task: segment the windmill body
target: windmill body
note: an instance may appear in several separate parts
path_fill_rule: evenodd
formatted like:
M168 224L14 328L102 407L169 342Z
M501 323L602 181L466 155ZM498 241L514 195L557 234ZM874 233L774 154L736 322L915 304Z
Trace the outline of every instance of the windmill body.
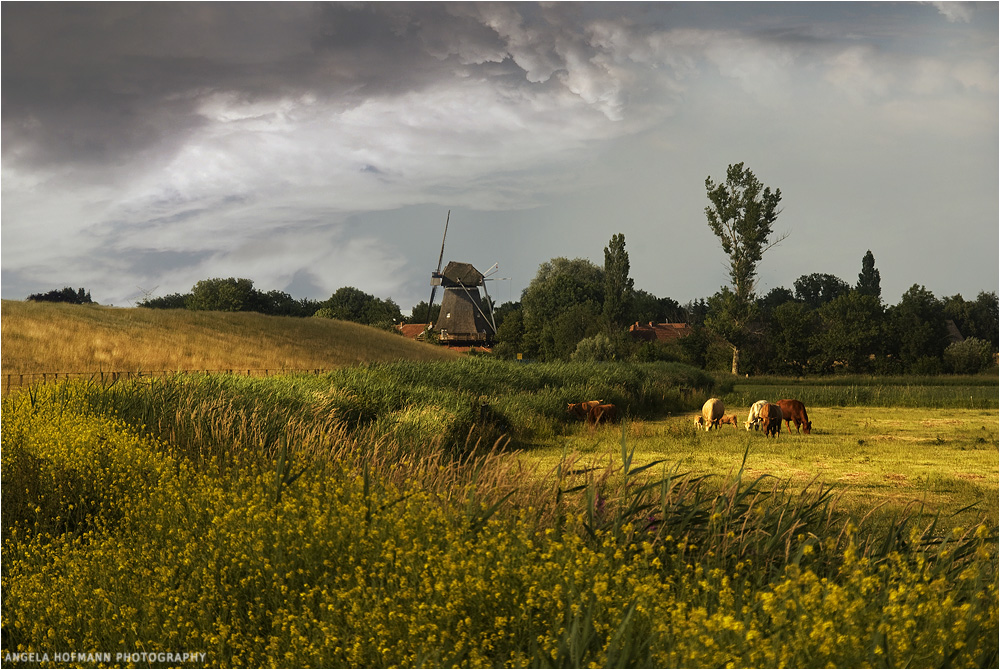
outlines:
M484 285L484 276L469 263L451 261L443 271L432 273L431 286L440 286L443 290L442 302L439 317L434 329L438 334L439 341L450 344L463 343L488 344L492 342L495 331L492 320L483 310L479 288Z

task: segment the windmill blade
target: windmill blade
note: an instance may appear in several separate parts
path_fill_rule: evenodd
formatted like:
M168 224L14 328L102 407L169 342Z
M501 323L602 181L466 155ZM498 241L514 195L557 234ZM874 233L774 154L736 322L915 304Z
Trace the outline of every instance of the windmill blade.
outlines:
M443 255L450 217L450 210L448 210L442 243L437 268L434 274L436 275L440 273L443 260ZM431 329L432 325L432 309L437 287L437 284L433 284L433 276L432 278L432 288L428 305L427 324L427 330Z
M498 272L499 268L498 263L494 263L483 275L484 279L488 277L497 272Z
M488 317L493 330L494 335L496 335L497 329L495 321L494 310L494 306L493 299L489 295L488 291L486 287L485 281L483 284L483 288L490 311L489 317ZM484 313L484 319L486 316Z
M443 255L448 227L450 220L450 210L448 210L444 232L439 259L436 272L440 274L443 259Z

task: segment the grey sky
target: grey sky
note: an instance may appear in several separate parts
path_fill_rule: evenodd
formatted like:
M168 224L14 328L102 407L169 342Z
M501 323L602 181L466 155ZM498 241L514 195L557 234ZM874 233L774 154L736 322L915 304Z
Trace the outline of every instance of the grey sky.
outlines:
M784 196L776 230L790 235L760 263L759 294L815 271L855 282L866 250L872 249L888 304L917 282L940 296L998 290L998 180L998 3L586 3L582 4L10 3L2 4L2 297L14 299L64 286L87 287L98 302L126 306L156 286L155 295L189 291L196 281L211 277L247 277L259 288L323 300L343 285L395 300L405 311L427 297L448 209L452 212L445 259L501 267L490 290L499 301L516 300L543 262L557 256L589 258L600 265L611 235L624 232L636 287L683 302L711 295L728 282L724 254L705 222L705 178L724 179L727 165L741 161Z

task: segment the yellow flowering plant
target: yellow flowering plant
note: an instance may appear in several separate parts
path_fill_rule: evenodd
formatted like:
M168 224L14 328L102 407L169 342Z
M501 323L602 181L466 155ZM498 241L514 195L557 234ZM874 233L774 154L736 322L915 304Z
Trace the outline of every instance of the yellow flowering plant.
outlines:
M173 430L161 416L156 428L122 416L123 398L101 405L93 390L70 383L3 400L3 654L51 654L41 665L66 666L51 653L204 652L196 663L209 667L518 667L543 665L668 667L995 666L997 659L996 529L985 526L940 532L934 527L909 533L900 525L882 546L843 520L829 521L826 491L804 497L739 479L711 488L706 480L668 471L658 480L629 467L602 475L578 490L524 504L515 492L490 490L489 460L467 470L449 468L447 458L402 466L371 458L371 450L402 448L341 432L337 451L301 446L312 429L304 419L285 447L249 457L260 434L245 431L242 443L220 433L204 438L218 445L230 439L231 457L200 458L196 432L183 432L184 450L163 438ZM429 462L452 474L430 483ZM93 665L140 665L128 660Z

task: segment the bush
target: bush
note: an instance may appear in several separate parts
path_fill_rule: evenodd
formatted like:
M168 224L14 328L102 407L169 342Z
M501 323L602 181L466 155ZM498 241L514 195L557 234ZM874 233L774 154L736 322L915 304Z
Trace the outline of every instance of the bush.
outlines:
M940 375L943 371L943 367L941 359L933 356L922 356L913 362L910 366L910 373L917 375Z
M945 349L944 356L945 365L948 371L957 374L975 374L987 371L994 367L994 353L989 342L974 337L970 337L960 342L954 342Z
M33 294L26 298L30 301L53 302L63 302L73 304L93 304L90 293L83 288L75 290L70 287L66 287L61 290L53 290L43 294Z
M609 361L622 358L621 353L615 343L605 334L600 333L592 337L581 340L577 345L576 349L570 357L571 361L588 362L596 362Z

